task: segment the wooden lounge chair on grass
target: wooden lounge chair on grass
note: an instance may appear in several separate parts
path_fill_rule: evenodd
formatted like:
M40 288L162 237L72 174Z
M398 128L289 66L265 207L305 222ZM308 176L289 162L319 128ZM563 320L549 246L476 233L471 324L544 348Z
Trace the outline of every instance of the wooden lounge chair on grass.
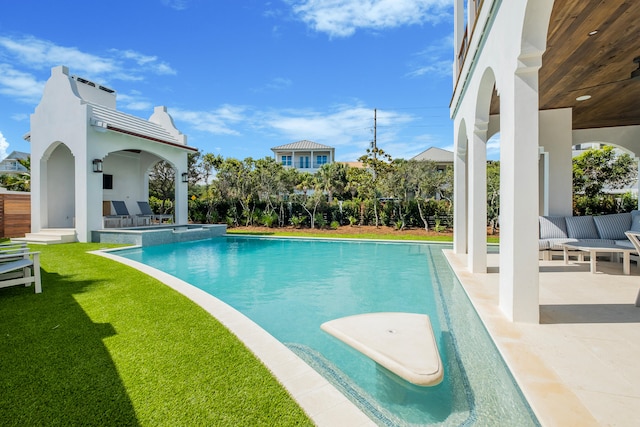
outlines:
M42 293L39 257L39 252L20 252L18 253L0 253L0 288L23 284L29 287L33 282L35 285L35 293Z

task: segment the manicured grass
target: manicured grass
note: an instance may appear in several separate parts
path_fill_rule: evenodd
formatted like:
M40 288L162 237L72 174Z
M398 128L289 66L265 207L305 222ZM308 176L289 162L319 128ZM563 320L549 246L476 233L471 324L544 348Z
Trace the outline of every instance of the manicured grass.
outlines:
M0 424L20 426L52 425L65 426L75 425L118 426L134 425L161 426L285 426L313 425L300 408L260 362L225 328L197 305L154 279L128 267L86 252L107 245L75 243L31 248L41 251L43 294L33 294L33 287L0 288Z
M308 229L293 230L287 229L273 229L273 231L248 231L241 229L234 229L232 228L227 230L227 234L246 235L289 236L296 237L312 237L335 238L351 238L368 239L391 240L412 240L442 242L453 242L452 236L448 234L424 236L393 231L377 233L363 233L353 232L351 228L344 227L339 229L332 233L315 232ZM487 236L487 243L499 243L499 237L491 236Z

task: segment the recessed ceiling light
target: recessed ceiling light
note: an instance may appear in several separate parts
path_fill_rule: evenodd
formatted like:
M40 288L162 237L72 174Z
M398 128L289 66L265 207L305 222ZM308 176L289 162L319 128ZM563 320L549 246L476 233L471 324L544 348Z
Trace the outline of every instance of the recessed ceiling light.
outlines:
M598 32L598 30L594 30L590 32L589 31L588 36L592 36L597 34Z
M579 96L575 99L578 101L583 101L587 100L591 98L591 95L581 95L583 96Z

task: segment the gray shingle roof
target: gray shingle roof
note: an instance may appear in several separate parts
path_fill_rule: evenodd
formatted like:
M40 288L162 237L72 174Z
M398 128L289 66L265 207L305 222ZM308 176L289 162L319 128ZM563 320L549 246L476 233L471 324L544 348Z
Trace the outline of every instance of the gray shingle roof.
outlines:
M275 147L271 148L271 150L302 150L321 149L328 150L333 149L333 147L321 144L316 143L312 141L306 140L302 140L296 142Z
M436 147L431 147L419 154L413 157L411 160L424 161L428 160L433 161L437 163L453 163L454 159L454 154L453 152Z

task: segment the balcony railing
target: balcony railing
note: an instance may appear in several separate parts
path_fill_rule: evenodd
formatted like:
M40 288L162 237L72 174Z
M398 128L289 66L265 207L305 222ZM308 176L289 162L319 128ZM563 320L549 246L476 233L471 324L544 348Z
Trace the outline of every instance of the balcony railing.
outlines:
M469 47L469 42L473 33L475 30L479 15L485 0L473 0L475 7L475 11L473 23L470 34L469 29L469 23L465 28L464 33L459 50L457 56L457 76L459 76L461 70L464 64Z

